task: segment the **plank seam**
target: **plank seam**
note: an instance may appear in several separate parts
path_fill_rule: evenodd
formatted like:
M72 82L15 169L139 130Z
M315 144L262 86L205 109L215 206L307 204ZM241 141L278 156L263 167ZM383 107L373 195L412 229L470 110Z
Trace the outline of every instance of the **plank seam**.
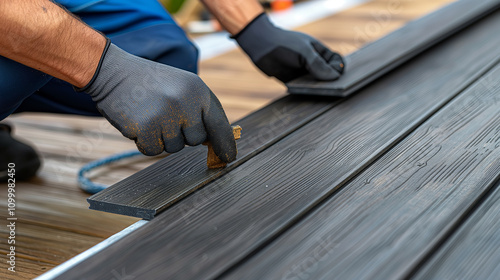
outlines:
M485 190L467 209L453 224L449 225L449 228L443 233L442 237L438 239L435 243L434 247L423 255L419 261L401 278L404 279L413 279L416 275L451 239L454 235L455 236L458 232L465 224L498 188L500 188L500 174Z

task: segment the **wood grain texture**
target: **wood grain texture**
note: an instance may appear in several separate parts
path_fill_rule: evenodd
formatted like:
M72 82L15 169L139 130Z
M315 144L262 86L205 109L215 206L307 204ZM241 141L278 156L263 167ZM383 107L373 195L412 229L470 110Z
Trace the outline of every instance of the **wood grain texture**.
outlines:
M500 24L500 14L496 14L426 53L335 107L222 177L170 207L148 224L62 275L59 279L77 279L85 275L90 278L99 279L111 277L110 270L126 270L127 275L147 279L204 279L217 276L255 252L285 231L319 203L403 138L484 73L499 60L500 55L496 52L500 39L490 27Z
M227 277L229 279L330 279L333 274L340 279L404 279L426 254L442 241L467 212L496 182L500 177L500 66L497 67L463 93L376 162L300 223ZM463 279L463 274L458 274L458 270L467 271L468 266L455 266L450 264L447 269L457 277L446 274L424 279ZM498 267L499 257L489 260L484 258L474 259L476 266L480 260L485 267ZM470 270L473 279L485 279L475 272ZM499 250L497 237L494 243Z
M279 140L315 118L338 103L338 99L310 98L306 99L291 96L287 96L235 123L245 128L242 133L242 139L237 141L238 151L237 160L220 169L208 169L206 162L207 149L205 146L189 147L160 161L96 194L87 199L91 209L132 216L147 219L151 219L165 208L191 193L202 186L220 177Z
M495 185L495 190L479 207L433 257L411 279L481 279L485 280L490 279L498 279L500 274L499 267L500 260L499 256L500 246L500 190L499 185Z
M43 161L43 168L37 177L25 182L16 182L17 209L16 244L16 273L9 272L4 257L0 269L0 279L31 279L91 247L138 220L134 218L87 210L88 206L85 200L89 195L79 189L75 175L81 166L91 160L134 147L134 143L114 132L111 125L109 130L99 125L100 120L80 117L79 122L72 127L71 123L75 118L46 118L40 114L10 116L8 122L14 125L14 136L26 141L38 149ZM7 184L0 184L1 191L0 208L7 209ZM0 238L0 253L5 256L10 245L7 238ZM7 211L0 211L0 218L4 220L8 217ZM0 231L0 236L8 236L7 228L3 227ZM129 170L128 175L136 171ZM117 174L110 174L111 178Z
M345 72L337 81L318 81L310 76L302 77L287 84L289 94L305 94L333 96L347 96L378 78L432 46L445 39L487 14L497 9L500 5L500 0L477 1L473 0L461 0L453 3L416 21L411 22L400 29L364 47L345 58Z

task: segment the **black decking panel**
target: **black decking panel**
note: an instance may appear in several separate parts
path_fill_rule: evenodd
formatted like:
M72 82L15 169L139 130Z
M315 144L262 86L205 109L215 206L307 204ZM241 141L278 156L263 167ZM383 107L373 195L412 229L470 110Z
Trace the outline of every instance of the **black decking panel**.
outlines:
M242 138L237 141L238 151L237 160L222 169L207 169L206 160L207 149L205 146L189 147L175 154L169 156L98 193L87 199L91 209L147 219L151 219L164 209L206 184L225 174L261 151L339 103L337 99L311 98L306 99L291 96L287 96L246 117L235 123L243 127Z
M290 94L333 96L345 97L378 78L415 56L467 26L478 19L497 9L500 4L499 0L478 1L474 0L462 0L454 2L443 8L422 18L409 23L400 29L366 46L346 57L346 65L345 72L337 81L318 81L309 76L302 77L286 84Z

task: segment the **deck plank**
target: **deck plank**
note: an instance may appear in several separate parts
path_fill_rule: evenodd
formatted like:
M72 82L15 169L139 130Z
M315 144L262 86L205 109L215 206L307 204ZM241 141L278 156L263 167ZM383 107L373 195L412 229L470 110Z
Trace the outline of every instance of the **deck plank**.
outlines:
M364 45L378 39L399 28L411 21L455 1L453 0L374 0L298 28L296 30L316 37L331 49L340 53L345 56L357 50ZM263 74L254 66L242 50L237 49L226 54L200 63L200 75L219 98L230 120L234 121L239 119L280 97L286 95L286 87L278 81ZM260 97L252 102L234 102L235 97L242 96L250 97L256 95ZM227 87L228 80L238 80L234 87ZM240 91L240 88L253 88L255 91Z
M500 0L491 0L478 2L474 0L461 0L453 3L437 11L406 25L400 29L381 39L369 44L345 58L346 67L345 74L335 81L316 81L310 74L287 83L289 93L294 94L337 96L345 97L371 82L432 46L464 28L470 24L500 7Z
M496 14L438 46L345 101L214 182L169 208L146 225L62 275L59 279L76 278L85 275L94 278L110 277L109 269L126 270L128 275L149 278L161 277L171 279L202 279L215 277L259 249L291 226L315 206L403 138L493 66L500 58L496 51L500 39L490 27L500 23L500 14ZM107 266L99 265L105 261Z
M147 219L151 219L169 206L205 185L229 172L255 155L301 127L340 102L336 99L306 99L287 96L235 123L243 128L242 137L238 142L238 159L222 169L207 169L206 162L206 147L202 146L186 148L182 151L170 156L92 196L88 200L91 209L137 217Z

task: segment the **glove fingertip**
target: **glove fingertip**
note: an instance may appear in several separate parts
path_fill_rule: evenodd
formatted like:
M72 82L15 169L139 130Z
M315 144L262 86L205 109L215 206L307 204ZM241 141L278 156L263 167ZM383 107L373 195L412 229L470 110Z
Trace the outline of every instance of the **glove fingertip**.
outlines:
M236 158L237 154L237 152L227 151L223 153L219 154L216 153L214 148L214 151L218 157L223 161L227 163L233 162Z
M136 145L139 151L145 155L149 156L153 156L158 155L162 153L164 149L163 141L161 140L161 136L145 135L139 135L135 140Z
M324 81L334 80L338 79L340 77L341 73L338 71L328 63L320 56L316 54L313 59L310 60L306 66L306 68L313 77L319 80L326 80Z
M315 78L319 80L330 81L337 80L341 75L337 70L329 66L325 66L327 67L323 67L321 70L313 69L315 70L310 69L310 74Z
M332 57L328 62L329 65L331 66L341 74L344 72L345 64L345 63L343 59L340 55L335 53Z
M203 119L207 134L207 138L211 143L215 153L221 160L228 163L236 159L237 150L233 132L222 106L215 95L210 91L211 99L210 106L207 111L204 112Z
M215 137L210 137L211 139L210 141L214 150L215 154L223 161L228 163L233 161L236 159L237 153L236 143L231 128L227 133L223 133L219 132ZM228 126L230 129L229 123Z
M136 142L136 145L139 151L143 154L147 156L155 156L160 154L163 152L163 148L157 147L149 147L142 145L138 142Z

